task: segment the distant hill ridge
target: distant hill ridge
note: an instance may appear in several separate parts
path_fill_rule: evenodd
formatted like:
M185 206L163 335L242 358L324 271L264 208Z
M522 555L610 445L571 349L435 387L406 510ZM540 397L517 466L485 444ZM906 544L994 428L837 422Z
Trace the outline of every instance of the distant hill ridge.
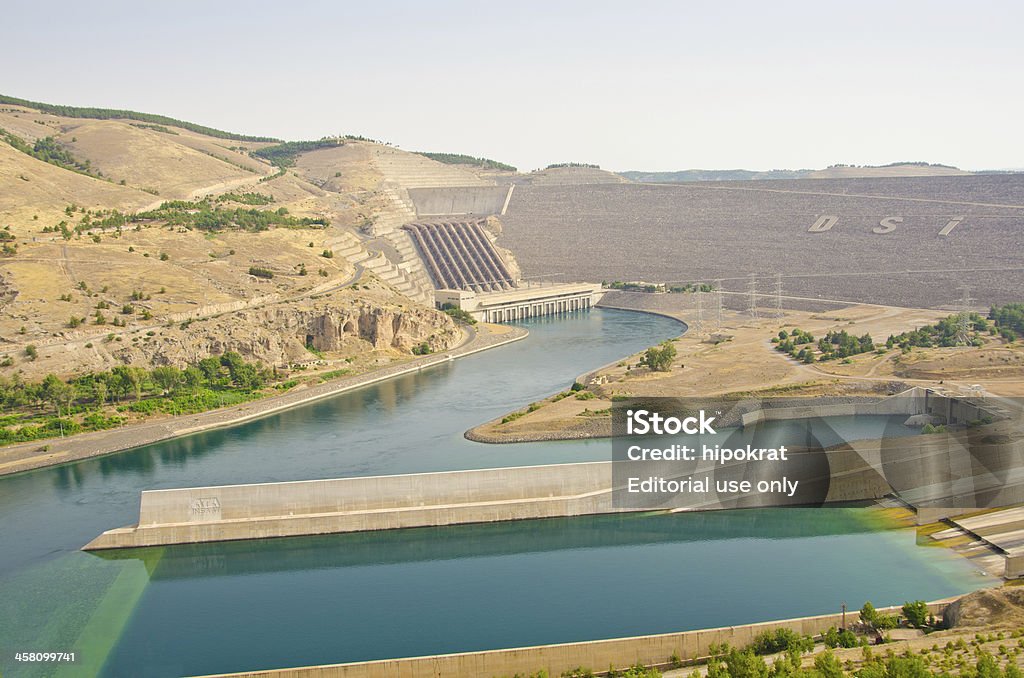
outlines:
M741 169L727 170L709 170L695 169L665 172L626 171L618 174L633 181L648 183L677 183L711 181L781 180L790 179L879 177L894 176L933 176L966 175L971 173L950 165L917 161L912 162L896 162L883 165L859 165L836 164L820 170L810 169L776 169L765 171L758 171Z
M104 119L127 119L156 124L174 126L211 137L246 142L277 142L281 140L271 137L241 135L161 115L126 110L58 105L36 102L0 94L0 104L13 105L36 109L44 113L73 118Z

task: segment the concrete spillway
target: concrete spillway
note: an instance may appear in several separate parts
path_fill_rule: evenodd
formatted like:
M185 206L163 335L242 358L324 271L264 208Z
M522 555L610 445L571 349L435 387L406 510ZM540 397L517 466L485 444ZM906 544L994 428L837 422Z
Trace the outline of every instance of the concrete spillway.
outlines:
M404 225L404 229L410 233L436 286L440 288L482 291L493 291L514 289L516 284L510 271L484 232L480 222L465 222L416 223Z

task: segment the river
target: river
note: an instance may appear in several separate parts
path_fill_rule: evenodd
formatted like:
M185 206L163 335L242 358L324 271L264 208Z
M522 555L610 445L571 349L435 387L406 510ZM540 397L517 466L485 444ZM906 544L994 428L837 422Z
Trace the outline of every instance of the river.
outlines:
M524 322L531 334L523 341L251 422L99 458L0 479L0 668L7 677L49 675L50 667L14 662L16 650L76 650L78 662L55 675L172 676L439 653L673 631L834 611L842 601L858 608L868 597L877 605L954 595L993 583L947 550L916 547L913 531L889 529L859 509L786 509L690 515L628 515L158 548L94 555L77 550L103 530L135 522L142 489L262 482L610 459L609 441L570 441L491 446L464 440L466 429L570 385L575 376L679 333L679 323L654 315L597 309L586 313ZM837 430L860 423L837 421Z

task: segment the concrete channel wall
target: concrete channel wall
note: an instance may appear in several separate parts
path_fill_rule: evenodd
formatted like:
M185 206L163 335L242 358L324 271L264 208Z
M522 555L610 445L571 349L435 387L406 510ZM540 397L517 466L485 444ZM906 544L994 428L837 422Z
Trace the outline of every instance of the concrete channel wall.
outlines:
M613 462L578 463L431 473L143 491L138 525L106 531L83 548L91 550L381 530L575 516L647 510L640 508L617 508L613 501ZM831 478L826 502L860 501L884 497L891 488L851 449L827 450ZM693 505L692 510L720 509L722 505L704 507Z
M955 395L921 387L913 387L901 393L873 402L828 404L772 409L761 409L742 415L742 424L746 426L765 421L837 416L892 415L930 415L947 424L962 426L988 417L998 418L998 412L966 396Z
M909 416L925 413L928 390L918 387L914 387L897 395L873 402L824 404L813 404L806 406L760 409L743 414L741 420L743 427L767 421L803 419L838 416L891 415L905 415Z
M376 530L568 516L617 512L611 505L612 470L610 462L584 463L260 484L238 485L147 491L142 493L139 525L109 530L86 546L86 550Z
M530 675L544 668L553 677L580 666L602 672L609 667L626 668L636 663L669 669L673 655L690 664L709 655L711 645L726 643L740 647L747 645L760 633L786 627L802 635L818 636L833 626L840 627L844 620L840 613L728 627L645 636L465 653L226 674L220 674L220 678L409 678L496 678L501 676ZM930 612L940 617L951 601L929 603ZM858 613L854 611L846 613L847 625L857 621ZM880 608L885 614L900 614L900 607Z

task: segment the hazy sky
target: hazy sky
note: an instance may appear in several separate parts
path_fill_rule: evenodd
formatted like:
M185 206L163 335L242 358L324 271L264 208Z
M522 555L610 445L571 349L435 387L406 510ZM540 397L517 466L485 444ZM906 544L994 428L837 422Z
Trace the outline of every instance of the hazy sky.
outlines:
M830 2L595 2L433 2L179 1L87 2L4 0L0 47L0 93L33 100L154 112L237 132L301 139L351 132L392 142L405 149L459 152L499 159L527 170L562 161L591 162L612 170L708 168L816 168L835 163L872 164L909 160L950 163L968 169L1024 167L1024 2Z

